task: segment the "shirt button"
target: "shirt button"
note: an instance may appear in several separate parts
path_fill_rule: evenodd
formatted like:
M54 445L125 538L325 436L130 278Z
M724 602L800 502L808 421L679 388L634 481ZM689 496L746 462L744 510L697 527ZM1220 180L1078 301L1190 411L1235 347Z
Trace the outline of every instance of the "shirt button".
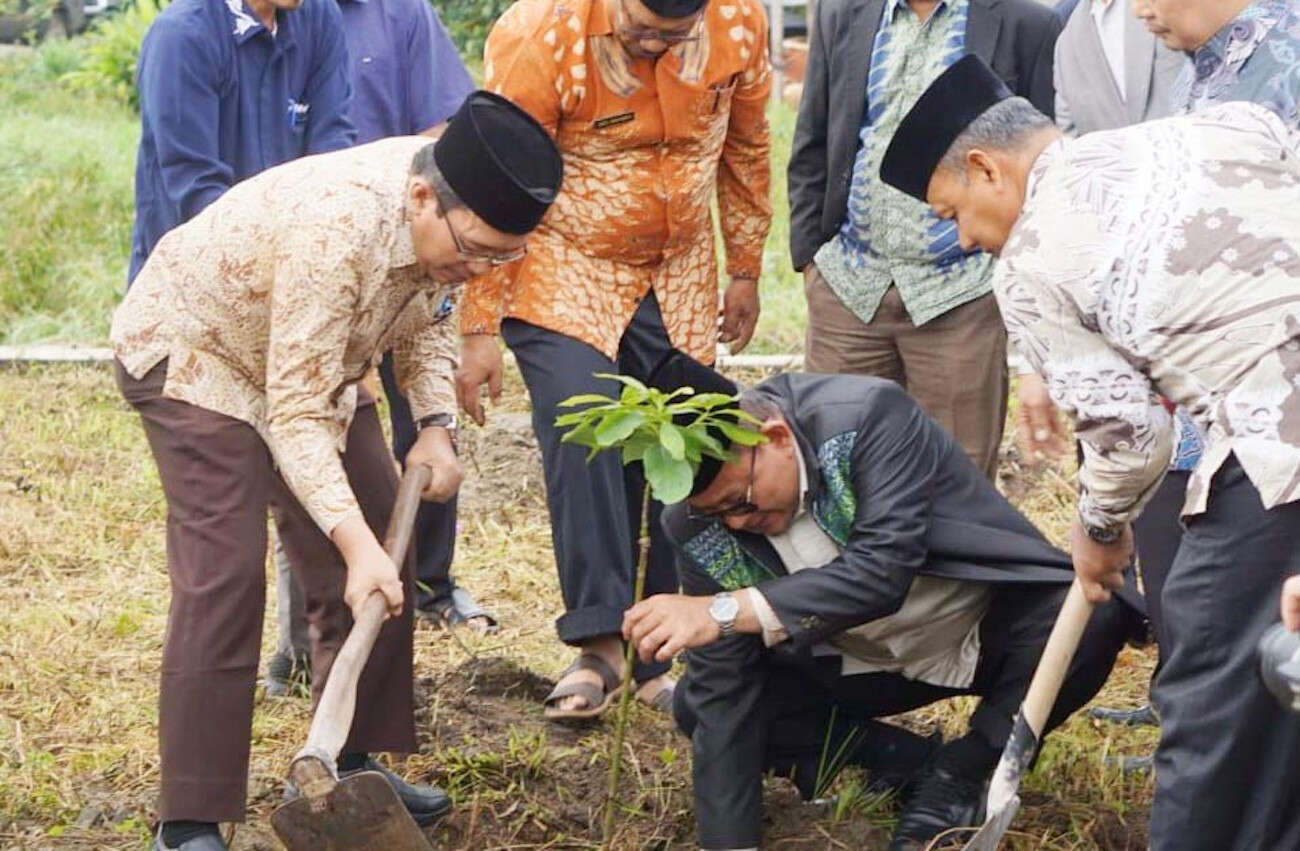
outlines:
M800 620L800 624L801 628L807 631L813 630L819 627L822 622L819 616L813 615L805 615Z

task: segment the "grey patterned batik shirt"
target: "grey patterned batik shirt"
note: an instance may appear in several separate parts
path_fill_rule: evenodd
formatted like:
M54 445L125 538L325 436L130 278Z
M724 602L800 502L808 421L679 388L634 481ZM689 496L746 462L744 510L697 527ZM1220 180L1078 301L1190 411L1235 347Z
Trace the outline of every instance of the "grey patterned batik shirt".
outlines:
M994 289L1009 331L1020 352L1045 379L1055 404L1073 414L1085 455L1080 471L1080 517L1088 529L1109 530L1132 518L1167 469L1174 431L1156 392L1186 407L1207 437L1207 448L1189 483L1184 515L1205 511L1211 476L1233 452L1268 508L1300 498L1300 135L1263 107L1233 102L1194 114L1053 143L1035 160L1024 206L994 272Z

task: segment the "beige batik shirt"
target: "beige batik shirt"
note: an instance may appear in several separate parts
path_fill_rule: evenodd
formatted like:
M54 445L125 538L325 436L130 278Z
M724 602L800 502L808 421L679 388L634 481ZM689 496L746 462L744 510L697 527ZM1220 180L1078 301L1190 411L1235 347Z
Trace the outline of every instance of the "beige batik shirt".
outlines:
M423 275L416 261L405 203L412 156L431 141L423 137L402 137L297 160L269 170L236 185L197 216L162 238L115 313L110 337L115 354L130 374L138 379L164 358L170 358L163 395L249 422L263 436L285 481L325 533L359 510L339 457L356 404L356 382L391 348L398 378L416 418L456 410L451 374L457 358L455 324L450 320L452 290Z
M1157 392L1186 407L1207 437L1207 448L1189 483L1184 515L1205 511L1211 478L1232 452L1269 508L1300 498L1300 136L1261 106L1233 102L1199 113L1053 143L1035 161L1028 181L1026 202L996 267L994 285L1002 314L1020 352L1045 379L1054 402L1074 415L1083 450L1079 514L1086 527L1109 530L1134 517L1167 468L1174 434Z

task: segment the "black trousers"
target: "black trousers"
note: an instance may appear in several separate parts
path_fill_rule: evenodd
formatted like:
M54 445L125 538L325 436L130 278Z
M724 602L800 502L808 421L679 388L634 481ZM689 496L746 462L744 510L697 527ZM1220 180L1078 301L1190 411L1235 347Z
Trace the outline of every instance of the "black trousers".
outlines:
M765 770L783 774L818 761L823 753L835 754L850 735L857 741L878 742L890 748L907 746L870 723L870 719L899 714L954 696L977 695L982 698L970 720L970 729L998 752L1003 748L1069 586L1018 584L998 586L980 626L981 653L970 688L946 688L912 680L892 672L839 676L839 656L815 657L815 667L787 664L779 653L770 652L762 698L761 734L766 739ZM1139 614L1114 598L1108 603L1096 608L1073 660L1045 729L1050 732L1095 695L1107 679L1121 647L1143 626ZM678 698L674 708L679 726L689 737L696 723L684 701ZM863 754L862 763L889 770L890 754ZM685 677L708 677L710 672L691 665ZM806 794L806 784L796 775L795 781ZM688 691L679 687L679 698Z
M642 379L671 347L653 291L640 304L622 338L616 362L574 338L515 319L505 319L500 332L516 358L531 399L534 425L542 456L556 563L566 612L555 623L559 639L576 646L594 638L621 633L623 613L632 604L644 479L640 465L623 466L618 452L601 452L588 463L586 448L561 442L562 432L553 425L562 400L579 393L619 394L619 383L594 377L594 373L619 373ZM662 504L651 502L651 547L644 595L677 591L679 579L673 554L659 523ZM638 663L634 674L640 682L667 671L671 663Z
M1180 517L1190 472L1186 471L1169 471L1133 525L1136 548L1151 629L1163 659L1165 641L1162 637L1162 614L1160 598L1165 581L1182 539L1183 530Z
M1161 594L1165 658L1153 688L1153 702L1161 718L1161 739L1155 756L1156 786L1151 818L1152 851L1275 851L1300 849L1300 717L1283 709L1264 688L1258 674L1257 640L1264 630L1278 619L1278 600L1283 579L1300 571L1300 502L1264 510L1257 491L1232 455L1212 480L1207 512L1190 518Z
M434 601L450 596L455 584L451 571L455 548L457 517L457 497L445 503L422 502L417 513L412 541L415 555L416 607L426 611ZM409 404L399 390L395 376L391 353L386 353L378 369L389 405L393 452L398 461L404 465L404 459L416 440L417 432Z

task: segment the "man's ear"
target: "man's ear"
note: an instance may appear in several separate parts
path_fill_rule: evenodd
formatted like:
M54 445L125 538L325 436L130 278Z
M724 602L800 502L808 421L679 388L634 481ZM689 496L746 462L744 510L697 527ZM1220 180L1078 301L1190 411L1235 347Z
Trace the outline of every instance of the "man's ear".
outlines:
M408 197L416 213L423 213L426 209L436 204L436 199L431 184L423 178L418 176L412 178L408 187Z
M789 425L782 419L777 417L771 417L763 422L759 429L760 434L766 437L769 443L782 448L787 445L793 445L794 437Z
M979 182L990 184L996 184L1000 178L1000 168L996 161L985 151L978 149L972 149L967 153L966 160L968 182L974 183Z

